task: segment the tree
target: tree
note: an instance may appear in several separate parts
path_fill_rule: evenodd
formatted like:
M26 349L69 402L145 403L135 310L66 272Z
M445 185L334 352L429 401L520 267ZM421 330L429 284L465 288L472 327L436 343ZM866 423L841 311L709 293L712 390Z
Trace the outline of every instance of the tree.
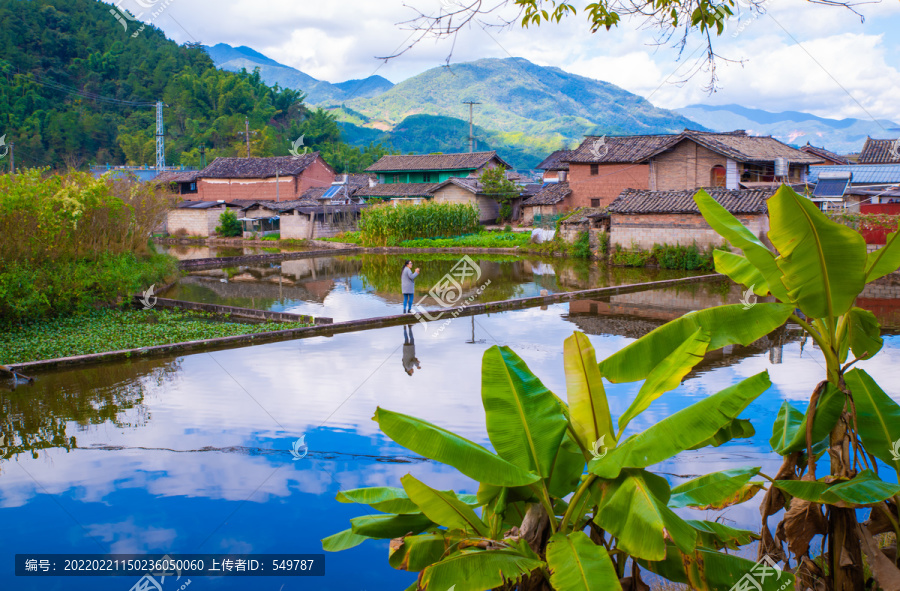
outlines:
M497 222L512 219L512 208L510 202L521 194L519 187L507 178L505 168L499 166L484 170L480 178L482 186L482 192L486 195L496 200L500 205Z
M215 232L222 237L237 237L242 235L243 231L241 222L237 219L236 214L230 210L225 210L220 216L220 226L216 227Z

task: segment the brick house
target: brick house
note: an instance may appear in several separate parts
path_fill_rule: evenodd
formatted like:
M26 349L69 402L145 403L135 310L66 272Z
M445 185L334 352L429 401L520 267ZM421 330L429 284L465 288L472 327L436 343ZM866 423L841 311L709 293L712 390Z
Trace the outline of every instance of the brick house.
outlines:
M564 211L570 210L572 193L568 182L554 182L546 184L534 195L526 199L522 204L522 224L531 225L536 221L539 225L549 220L553 220Z
M197 178L200 171L192 170L194 171L165 171L156 176L151 182L157 185L168 187L172 193L180 195L196 195L198 192ZM185 197L185 199L191 199L191 197Z
M334 180L335 170L324 161L318 151L298 156L255 158L245 158L223 157L217 158L208 166L198 173L198 193L189 198L202 201L235 200L291 201L297 199L312 187L329 187Z
M565 159L569 157L572 152L572 150L558 150L552 153L543 161L534 168L543 171L542 175L543 181L553 181L562 182L566 181L566 176L569 170L569 164Z
M183 201L174 208L168 211L166 223L167 233L175 235L182 234L186 236L199 237L208 237L215 235L215 229L219 224L219 217L226 210L234 211L239 216L243 204L215 201Z
M569 166L566 178L572 191L571 207L603 207L610 204L626 189L657 191L683 191L705 187L719 187L733 190L777 185L779 181L804 182L810 165L825 162L822 158L787 145L769 136L749 136L743 130L720 133L686 130L679 134L606 137L589 136L567 156L563 156ZM776 178L776 164L783 165L787 174Z
M379 184L439 184L451 178L478 177L484 169L501 166L507 169L513 168L500 158L495 151L481 152L419 155L385 155L364 172L377 174Z
M655 191L632 189L625 189L607 209L610 219L610 246L618 245L629 250L633 246L649 251L655 244L683 245L688 246L695 243L703 249L721 245L725 242L704 220L693 198L696 190ZM706 191L764 243L768 243L769 224L766 201L777 190L774 186L765 188L732 190L723 188L711 188Z
M860 164L900 164L900 139L874 139L868 136L857 161Z

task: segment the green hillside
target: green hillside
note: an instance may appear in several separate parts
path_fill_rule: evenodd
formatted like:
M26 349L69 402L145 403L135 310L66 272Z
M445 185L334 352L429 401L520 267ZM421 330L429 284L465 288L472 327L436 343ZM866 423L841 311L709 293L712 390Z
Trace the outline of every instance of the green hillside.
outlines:
M14 142L16 167L100 164L155 164L155 109L146 103L165 101L166 164L199 165L199 146L206 145L207 162L215 157L246 154L243 133L245 116L250 120L252 155L287 155L293 141L304 134L304 145L322 151L325 158L339 171L363 169L383 153L378 147L354 148L341 141L340 130L330 114L305 107L300 91L266 86L258 74L234 73L218 70L200 46L180 46L166 39L161 31L149 25L133 37L139 25L132 22L126 31L109 5L92 0L71 0L61 3L44 0L0 0L0 135L9 143Z
M468 106L461 101L480 101L482 105L476 105L474 121L483 131L485 140L515 147L524 153L543 153L581 140L586 133L611 135L678 132L686 127L703 128L683 116L671 111L654 107L649 101L612 84L568 73L558 68L541 67L521 58L503 59L485 59L432 69L398 84L376 97L353 99L336 111L340 120L368 127L393 128L396 147L398 134L395 127L412 115L430 115L468 120ZM437 126L444 120L432 120Z

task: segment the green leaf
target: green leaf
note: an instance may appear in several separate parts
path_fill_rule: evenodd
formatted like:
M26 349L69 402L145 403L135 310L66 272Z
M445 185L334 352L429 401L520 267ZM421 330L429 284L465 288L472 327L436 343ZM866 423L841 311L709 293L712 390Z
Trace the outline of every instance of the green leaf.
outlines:
M370 487L341 491L337 494L336 501L343 503L354 503L365 504L377 510L385 513L408 514L421 513L419 507L409 499L408 495L402 488L390 487ZM475 495L467 494L456 495L464 504L476 506L480 504Z
M770 446L780 455L787 455L794 452L805 450L806 446L806 429L807 417L792 407L786 400L780 409L773 427L773 436L770 440ZM816 443L827 437L840 417L846 401L846 395L833 385L828 383L825 390L820 396L815 415L812 433L812 443Z
M615 567L604 546L594 544L584 532L578 531L570 534L556 533L550 538L546 553L548 566L550 570L550 583L555 591L621 591L621 587Z
M600 369L603 376L613 383L636 381L647 377L657 365L701 327L711 335L707 351L714 351L730 344L748 345L782 325L794 310L791 304L759 303L747 310L740 304L722 306L691 312L652 331L601 362Z
M856 406L857 422L860 437L867 452L886 463L900 474L900 446L894 442L900 441L900 406L883 391L869 374L862 369L856 368L844 374L844 379L852 394Z
M553 461L568 423L558 399L530 371L525 363L510 348L493 346L485 352L482 365L482 396L486 417L488 435L498 455L517 466L545 477L549 475Z
M698 507L723 508L727 501L733 497L762 469L754 466L754 468L740 468L712 473L683 483L672 489L672 493L669 503L669 507L678 508L689 506Z
M700 548L690 554L684 554L671 544L667 548L665 560L656 562L640 561L641 566L671 581L688 585L692 591L721 591L733 589L762 589L762 591L783 591L794 588L794 575L781 570L776 570L764 562L754 562L732 555ZM740 580L741 586L735 587Z
M451 432L419 419L378 407L373 418L379 425L382 431L394 441L412 451L436 461L452 466L468 477L483 483L498 486L524 486L537 481L540 477L527 472L499 457L483 447Z
M351 519L351 529L353 533L373 538L390 539L403 536L409 533L419 533L434 525L432 521L422 514L403 515L383 514L361 516Z
M401 478L401 482L410 499L419 507L424 515L436 524L452 529L456 528L472 531L483 537L490 537L490 529L474 512L470 507L458 499L454 493L438 491L429 487L408 473Z
M335 552L351 548L356 546L367 540L372 538L354 533L349 529L347 529L322 539L323 550L330 552Z
M551 495L558 498L562 498L573 492L578 485L585 468L585 456L572 435L567 430L557 450L550 476L547 479L547 488Z
M594 521L602 528L617 538L618 547L634 557L650 560L662 560L665 556L667 535L683 552L691 552L696 545L697 531L666 506L671 494L666 479L642 470L626 469L616 480L606 483L602 501Z
M781 255L775 261L782 273L782 281L790 296L805 315L814 318L825 318L841 316L848 311L865 284L866 244L862 236L853 229L830 220L808 199L783 185L768 201L770 224L769 238Z
M517 549L486 550L468 550L444 559L426 568L421 575L421 586L425 589L437 591L449 589L455 585L454 591L482 591L500 586L507 581L514 581L536 569L544 567L544 562Z
M605 442L608 447L614 447L616 442L608 402L596 358L594 349L586 335L580 332L576 332L564 341L564 362L569 410L572 426L583 448L590 449L596 441L605 436Z
M744 256L730 252L715 249L713 255L716 271L727 276L736 283L752 289L755 294L761 296L767 296L770 290L769 285L759 270Z
M694 197L700 211L707 223L718 233L736 247L740 249L751 264L758 269L773 295L780 301L784 303L790 302L787 291L781 281L781 272L775 261L775 256L766 245L745 226L707 193L701 189Z
M740 546L748 544L755 540L761 539L759 535L747 530L736 529L716 522L692 520L687 520L687 523L698 530L698 541L699 545L710 549L719 549L728 548L736 551Z
M671 415L640 433L630 437L601 459L592 459L588 465L588 471L602 478L611 479L617 477L622 468L643 468L667 459L712 437L724 427L729 424L756 398L771 385L767 372L762 372L685 408Z
M867 284L897 270L900 268L900 239L898 239L899 232L893 232L887 238L886 245L868 254L866 265L866 275L865 280Z
M868 359L875 355L883 346L880 324L872 312L854 306L849 312L848 323L849 345L855 357L863 360Z
M774 483L776 487L792 496L808 501L821 504L834 504L843 503L843 506L855 507L871 505L885 500L900 493L900 485L888 483L879 479L872 470L864 470L852 479L830 483L819 481L785 480L779 480Z
M450 547L455 545L465 538L460 532L437 531L413 536L404 537L399 547L390 550L389 563L394 569L416 572L421 570L440 560Z
M736 419L720 429L717 433L710 438L688 449L693 450L708 446L717 447L733 439L748 438L755 436L755 429L749 420L743 419Z
M709 344L710 334L699 327L695 332L657 365L648 376L635 399L626 411L618 419L619 428L618 439L630 421L647 408L655 400L665 392L677 388L683 379L703 357Z

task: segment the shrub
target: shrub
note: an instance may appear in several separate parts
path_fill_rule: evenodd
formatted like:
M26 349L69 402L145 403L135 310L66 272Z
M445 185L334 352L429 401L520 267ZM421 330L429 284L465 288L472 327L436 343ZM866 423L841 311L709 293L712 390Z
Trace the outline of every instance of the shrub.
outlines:
M512 230L512 229L511 225L507 225L504 227L504 231L507 232L511 232Z
M592 257L592 253L590 245L590 236L588 231L580 231L575 241L572 251L574 257L588 259Z
M508 204L505 203L500 206L497 220L498 222L507 221L511 219L512 215L512 207Z
M631 249L625 249L620 245L616 244L610 256L611 263L615 265L630 267L642 267L646 265L652 257L651 252L643 250L633 244Z
M230 210L226 210L219 217L220 225L214 230L217 234L223 237L235 237L242 236L243 232L242 226L235 213Z
M394 246L405 240L420 238L442 238L474 233L479 230L479 208L473 204L438 203L431 201L422 204L414 205L396 205L386 204L364 209L361 213L359 225L362 235L362 244L366 246Z

